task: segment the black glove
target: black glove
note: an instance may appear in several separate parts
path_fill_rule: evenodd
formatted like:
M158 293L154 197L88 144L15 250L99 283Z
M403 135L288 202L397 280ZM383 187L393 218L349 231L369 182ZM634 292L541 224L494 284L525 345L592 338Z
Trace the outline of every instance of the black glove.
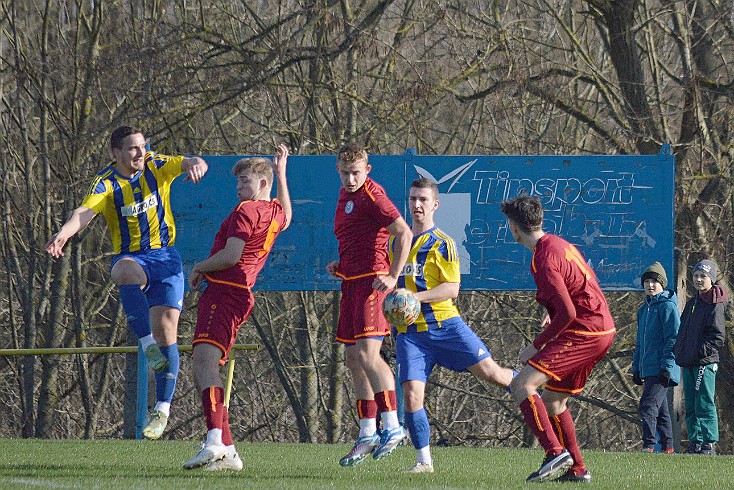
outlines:
M639 385L643 385L643 381L641 377L639 372L634 372L633 375L633 380L634 384Z
M670 380L670 373L667 371L661 371L659 374L659 382L662 386L666 387L670 386L671 381Z

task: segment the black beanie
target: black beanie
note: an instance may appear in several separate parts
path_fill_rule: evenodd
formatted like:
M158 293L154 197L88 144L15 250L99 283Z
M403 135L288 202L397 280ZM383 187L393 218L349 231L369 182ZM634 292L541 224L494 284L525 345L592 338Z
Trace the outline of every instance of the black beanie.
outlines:
M651 279L656 281L660 283L664 289L666 288L668 283L666 274L664 269L660 262L655 262L647 268L642 275L641 280L643 284L646 279Z

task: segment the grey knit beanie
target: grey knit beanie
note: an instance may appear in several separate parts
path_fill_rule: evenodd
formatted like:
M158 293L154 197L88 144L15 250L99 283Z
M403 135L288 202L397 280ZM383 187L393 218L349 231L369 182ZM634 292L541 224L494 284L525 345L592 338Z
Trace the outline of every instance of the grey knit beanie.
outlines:
M693 273L700 271L704 272L711 280L712 284L717 282L718 269L717 266L713 261L706 259L700 261L695 265L693 269Z

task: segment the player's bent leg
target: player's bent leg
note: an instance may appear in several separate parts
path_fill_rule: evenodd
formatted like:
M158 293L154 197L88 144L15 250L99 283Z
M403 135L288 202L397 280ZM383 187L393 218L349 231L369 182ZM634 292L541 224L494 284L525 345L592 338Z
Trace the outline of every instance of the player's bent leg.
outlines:
M565 448L569 453L573 460L573 464L566 474L561 477L563 481L587 483L590 482L591 477L589 472L585 465L577 440L574 422L569 410L567 403L569 396L567 393L558 392L546 389L543 394L542 398L550 417L554 431Z
M513 399L518 405L530 396L536 394L538 388L549 380L548 376L532 367L527 364L512 380L510 384L511 395Z
M490 356L467 368L470 372L479 378L501 387L508 387L514 378L514 373L512 369L502 367Z

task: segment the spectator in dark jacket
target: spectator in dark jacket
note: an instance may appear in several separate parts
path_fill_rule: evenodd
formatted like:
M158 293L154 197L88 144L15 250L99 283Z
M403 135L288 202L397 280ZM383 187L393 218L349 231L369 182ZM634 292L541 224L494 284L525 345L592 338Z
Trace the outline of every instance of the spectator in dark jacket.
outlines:
M693 267L693 284L697 294L686 303L681 319L681 324L674 350L676 363L681 366L685 400L686 422L689 444L686 452L710 455L716 455L715 445L719 438L718 427L718 416L714 400L716 375L719 359L719 349L723 348L725 337L725 311L727 299L726 291L716 283L718 270L716 264L710 260L702 260Z
M664 268L659 262L655 262L644 271L641 278L646 298L637 313L638 330L632 364L634 383L644 386L639 405L639 412L642 422L642 451L653 453L659 433L662 453L674 453L672 425L667 398L668 386L676 386L680 379L680 369L674 360L673 349L679 329L680 321L677 298L672 290L665 289L668 283Z

